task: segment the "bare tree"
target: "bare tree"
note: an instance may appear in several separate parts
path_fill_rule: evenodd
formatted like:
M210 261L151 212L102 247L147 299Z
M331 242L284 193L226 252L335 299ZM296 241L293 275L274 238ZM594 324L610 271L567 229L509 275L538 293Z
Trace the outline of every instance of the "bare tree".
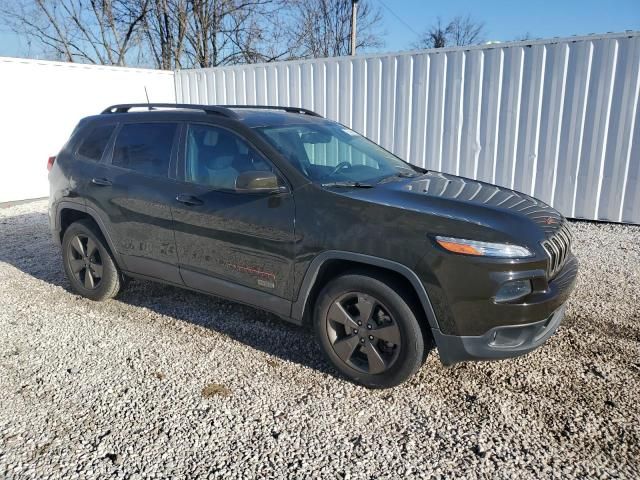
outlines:
M349 54L350 50L351 21L351 0L293 0L291 5L292 13L292 33L293 55L300 58L341 56ZM357 12L357 48L376 48L383 45L381 30L381 24L382 18L379 9L373 7L371 2L360 0Z
M48 54L55 59L112 65L141 64L152 65L162 69L205 67L243 63L267 62L282 59L345 55L349 52L351 0L23 0L0 0L6 2L0 9L4 19L15 31L32 39ZM368 0L361 0L358 16L358 48L370 48L382 45L380 33L381 14Z
M435 24L425 31L418 41L413 46L417 48L441 48L451 46L464 46L478 44L483 41L484 31L484 23L476 21L468 15L464 16L456 16L445 25L439 17Z
M5 18L5 22L16 32L36 40L56 58L71 62L80 61L99 64L126 65L128 52L139 43L139 31L147 10L149 0L141 0L134 2L123 0L31 0L25 2L15 1L7 2L0 10Z
M144 51L149 53L156 67L162 69L182 68L182 61L184 53L188 24L188 0L140 0L149 1L148 14L143 18L144 44Z
M289 48L282 45L281 37L286 30L278 24L284 0L150 0L149 14L143 19L146 45L156 66L164 69L188 67L209 67L231 64L257 62L266 62L288 56Z
M450 45L455 46L463 46L479 44L483 41L484 27L484 22L478 22L468 15L464 16L457 16L448 24Z
M291 38L288 34L289 28L285 25L287 13L287 0L282 0L263 2L254 9L236 8L231 15L232 27L230 35L233 55L223 60L224 63L249 63L268 62L290 58L292 54Z
M417 48L443 48L447 46L448 42L448 38L450 34L449 25L443 25L441 18L438 16L436 23L423 33L419 40L413 45Z
M282 6L280 0L189 0L189 27L187 31L188 48L186 52L191 64L201 67L209 67L230 64L270 61L288 53L288 48L278 54L274 54L274 47L278 44L277 37L281 29L273 19L278 17L279 10Z

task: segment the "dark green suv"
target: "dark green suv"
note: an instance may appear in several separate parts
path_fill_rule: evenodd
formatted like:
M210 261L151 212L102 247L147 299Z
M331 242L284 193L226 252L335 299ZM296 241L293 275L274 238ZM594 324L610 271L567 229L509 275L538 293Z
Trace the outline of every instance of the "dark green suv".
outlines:
M420 367L433 344L445 365L467 360L496 359L524 354L542 344L557 329L577 274L577 263L570 250L571 237L564 217L543 202L502 187L419 168L407 163L348 128L302 108L147 104L113 106L96 116L82 119L58 157L50 159L50 222L55 240L61 245L66 273L74 290L92 300L104 300L116 295L127 277L144 278L204 292L259 307L297 324L313 324L319 341L329 360L346 376L369 387L391 387L404 381Z

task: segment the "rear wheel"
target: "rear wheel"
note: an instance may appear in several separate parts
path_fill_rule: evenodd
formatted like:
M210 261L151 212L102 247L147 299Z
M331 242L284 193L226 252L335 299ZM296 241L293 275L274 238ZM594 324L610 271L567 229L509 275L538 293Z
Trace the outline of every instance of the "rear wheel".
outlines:
M85 297L97 301L101 301L114 297L118 292L121 286L121 275L107 247L103 237L92 222L85 220L81 220L70 225L64 233L62 244L63 261L66 274L74 291Z
M356 382L371 388L387 388L400 384L416 372L423 362L425 351L423 334L411 303L391 281L386 281L360 274L347 274L333 280L321 291L316 304L314 323L317 336L324 352L331 362L345 375Z

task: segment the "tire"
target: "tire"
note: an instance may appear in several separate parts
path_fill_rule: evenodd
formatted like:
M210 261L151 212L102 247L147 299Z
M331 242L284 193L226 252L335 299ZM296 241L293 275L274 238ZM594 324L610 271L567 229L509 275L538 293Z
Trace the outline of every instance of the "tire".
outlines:
M103 301L115 297L122 285L122 276L107 246L103 236L93 222L86 220L80 220L70 225L65 231L62 242L62 253L65 272L73 290L80 295L95 301Z
M402 290L392 280L375 278L359 273L349 273L334 279L325 286L317 298L314 314L314 326L317 338L324 353L331 363L344 375L355 382L370 388L387 388L399 385L413 375L424 362L427 351L423 334L416 312L416 307L402 294Z

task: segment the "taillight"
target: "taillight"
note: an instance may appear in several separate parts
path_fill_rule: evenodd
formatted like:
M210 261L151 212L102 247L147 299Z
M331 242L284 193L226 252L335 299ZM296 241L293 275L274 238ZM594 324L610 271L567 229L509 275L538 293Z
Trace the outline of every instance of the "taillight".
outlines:
M52 156L48 158L47 166L47 170L50 172L55 162L56 158L55 156Z

